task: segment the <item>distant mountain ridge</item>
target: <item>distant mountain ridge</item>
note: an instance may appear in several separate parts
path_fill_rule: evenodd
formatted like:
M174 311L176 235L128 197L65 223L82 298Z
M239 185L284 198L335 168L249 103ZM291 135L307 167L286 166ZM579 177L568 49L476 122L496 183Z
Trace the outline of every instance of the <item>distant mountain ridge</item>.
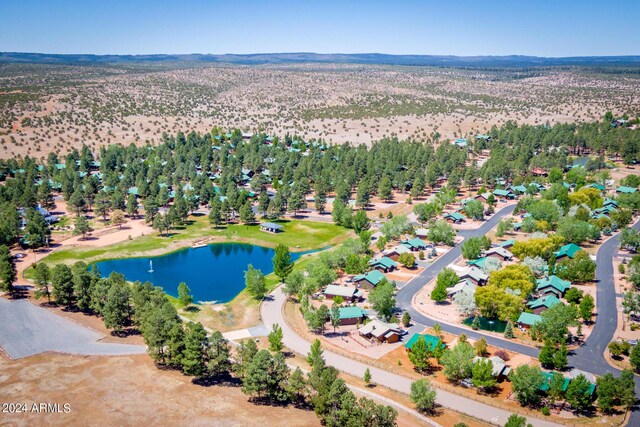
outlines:
M593 56L563 57L555 58L517 55L499 56L461 56L439 55L395 55L375 53L352 54L284 53L240 54L178 54L120 55L63 54L0 52L0 63L35 63L58 64L91 64L155 62L179 62L224 63L249 65L272 64L316 63L366 64L421 66L459 67L529 67L552 66L599 66L640 67L640 56Z

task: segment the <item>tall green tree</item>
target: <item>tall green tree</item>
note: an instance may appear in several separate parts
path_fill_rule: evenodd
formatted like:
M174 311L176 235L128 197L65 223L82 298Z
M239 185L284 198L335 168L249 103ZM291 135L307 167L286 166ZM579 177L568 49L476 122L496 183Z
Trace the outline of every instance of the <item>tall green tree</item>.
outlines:
M199 323L189 322L186 327L185 340L185 346L181 360L182 368L185 374L196 377L203 377L207 371L207 358L209 350L209 339L203 326Z
M51 273L52 281L52 294L57 304L62 306L69 307L74 304L73 281L73 275L70 267L64 264L56 264Z
M274 269L274 273L279 277L281 282L284 281L293 269L294 265L289 248L286 245L280 244L275 248L275 253L272 261Z
M112 329L117 333L121 333L125 327L129 325L132 313L131 298L131 294L129 286L123 281L117 281L112 283L107 294L102 313L104 320L105 326Z
M41 262L36 265L34 270L34 274L35 290L34 296L38 299L46 296L47 302L51 302L51 292L49 287L50 283L50 270L46 263Z
M178 286L178 299L180 303L183 307L185 307L189 305L193 302L193 298L190 289L185 282L181 282Z
M265 279L263 274L260 269L255 269L252 264L249 264L245 273L245 285L250 295L255 299L260 300L263 298L267 291Z
M280 352L284 349L283 338L283 332L281 327L277 323L273 325L272 330L268 335L269 346L269 350L273 352Z

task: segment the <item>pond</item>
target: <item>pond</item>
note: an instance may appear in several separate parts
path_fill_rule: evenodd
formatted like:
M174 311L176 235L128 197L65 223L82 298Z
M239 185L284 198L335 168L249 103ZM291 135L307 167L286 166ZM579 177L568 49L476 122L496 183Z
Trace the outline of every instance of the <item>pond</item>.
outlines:
M479 329L489 331L500 333L504 333L506 328L507 322L502 321L495 319L488 319L484 317L479 317ZM474 317L469 317L463 321L463 325L464 324L471 327L473 323Z
M220 243L197 248L187 248L161 256L153 257L116 259L96 263L105 278L113 272L122 273L128 281L149 281L162 288L169 295L177 297L177 289L180 282L184 282L189 286L195 302L228 302L245 288L244 274L249 263L267 275L273 271L272 261L275 251L269 248L247 244L233 243ZM303 255L314 251L292 253L292 259L298 259Z

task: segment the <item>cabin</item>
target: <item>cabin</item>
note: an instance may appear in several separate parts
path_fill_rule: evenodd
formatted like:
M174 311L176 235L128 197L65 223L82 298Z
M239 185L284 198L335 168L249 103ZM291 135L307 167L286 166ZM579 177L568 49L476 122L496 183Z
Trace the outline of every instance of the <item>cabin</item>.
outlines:
M383 251L383 255L395 261L397 261L398 260L400 255L404 253L411 253L411 251L407 246L403 245L398 245L393 248Z
M484 192L484 193L477 195L474 198L477 200L481 200L487 202L492 195L492 193L490 192Z
M375 338L379 342L395 343L399 341L401 335L401 331L396 325L383 322L379 320L375 319L365 325L359 329L360 335L368 339Z
M385 256L381 258L377 259L372 259L368 261L368 265L374 269L386 273L392 271L396 269L398 265L394 260Z
M277 233L283 231L284 227L282 225L270 222L265 222L267 223L261 223L260 226L260 230L263 231L271 233Z
M484 357L476 356L473 360L474 364L480 361L490 360L492 363L492 376L499 380L507 377L511 371L511 369L504 360L497 356L492 356L488 358Z
M419 339L421 337L423 337L426 343L428 350L432 352L437 349L438 345L442 349L446 348L446 344L438 337L430 334L419 334L417 333L412 335L412 337L403 345L407 351L411 351L412 348Z
M548 176L548 172L545 170L539 167L535 167L537 168L532 169L532 174L536 176Z
M354 283L360 288L368 289L372 289L380 283L381 281L387 279L381 272L377 270L372 271L367 273L363 275L358 275L354 277Z
M428 229L422 228L416 228L415 231L415 233L418 238L426 238L428 235Z
M515 239L511 239L507 240L498 244L498 246L503 247L501 248L507 249L511 247L515 244Z
M484 252L484 257L492 257L497 259L501 261L507 261L513 259L513 254L508 250L500 246L496 246L498 247L493 247Z
M483 140L487 142L491 140L491 136L484 134L479 134L475 136L476 140Z
M458 275L461 280L469 280L474 284L478 286L482 286L487 283L488 278L488 274L483 271L482 269L475 266L471 266L463 271Z
M460 281L455 285L446 289L448 298L453 298L459 293L468 291L474 294L477 286L474 282L468 279L465 279Z
M463 215L458 212L453 212L444 215L444 219L450 223L459 224L466 221Z
M525 312L522 312L519 317L517 321L518 326L524 329L531 329L529 328L542 319L539 315Z
M413 239L401 241L401 245L405 246L411 250L413 252L426 249L427 248L427 244L425 242L418 238L413 238Z
M360 324L364 322L367 317L366 311L359 307L354 306L350 307L339 307L339 320L341 326L348 325Z
M595 183L591 183L587 185L586 188L594 188L602 192L603 191L605 190L605 187L606 186Z
M551 307L557 304L564 304L554 295L545 295L534 300L530 301L526 304L533 312L533 314L539 315Z
M514 199L517 195L508 190L500 189L496 189L492 192L494 196L502 199Z
M536 291L543 295L553 295L557 298L563 297L565 293L571 286L571 282L563 280L556 276L554 275L548 277L542 278L537 280L537 284Z
M553 376L553 372L542 372L542 373L544 377L544 382L539 386L538 390L542 392L547 392L550 388L551 380ZM561 388L564 393L568 388L570 382L569 378L563 376L564 381Z
M323 293L327 299L332 299L338 296L342 297L345 301L352 302L360 298L362 294L356 287L352 286L341 286L331 284L333 285L328 285Z
M452 144L457 146L459 148L466 148L468 144L468 140L464 138L459 138L454 141L453 142Z
M509 189L513 194L517 195L521 195L526 193L527 189L524 185L520 185L516 186L513 186L509 187Z
M616 188L616 193L623 194L632 194L636 192L637 190L637 188L625 186L620 186Z
M559 260L566 257L573 259L575 257L576 253L580 251L581 249L579 246L573 243L568 244L564 245L557 251L553 253L555 254L556 260Z

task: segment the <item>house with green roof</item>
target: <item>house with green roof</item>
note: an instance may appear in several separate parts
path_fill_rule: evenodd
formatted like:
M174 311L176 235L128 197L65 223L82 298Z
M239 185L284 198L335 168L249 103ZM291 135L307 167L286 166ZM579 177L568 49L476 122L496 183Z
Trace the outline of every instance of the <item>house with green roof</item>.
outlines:
M595 183L591 183L587 185L586 188L594 188L600 191L604 191L606 187L600 184Z
M551 294L556 296L558 298L562 297L565 293L571 286L571 282L561 279L554 275L548 277L537 279L537 286L536 290L543 295Z
M368 261L369 266L376 270L379 270L385 273L396 269L398 264L390 258L385 256L378 259L372 259Z
M339 307L339 317L340 325L352 325L356 324L363 323L367 316L366 310L356 306L351 306L349 307Z
M486 141L490 141L491 140L491 136L489 135L483 134L479 134L475 136L476 140L480 140L481 139Z
M605 207L609 206L617 208L618 206L618 202L615 200L610 198L606 198L603 202L603 207Z
M464 216L458 212L451 212L453 213L448 213L443 216L446 221L453 223L458 224L466 221Z
M526 187L523 185L519 185L517 186L513 186L509 187L509 189L512 193L517 194L525 194L526 192Z
M355 276L353 280L355 284L359 287L367 289L372 289L376 286L381 282L387 278L379 270L373 270L363 275L359 275Z
M530 301L526 304L533 312L533 314L540 314L556 304L563 304L554 294L542 296L534 300Z
M498 244L501 247L507 249L511 247L515 244L515 239L511 239L507 240Z
M136 196L140 196L138 187L130 187L127 192L128 194L132 194Z
M572 259L574 258L577 252L581 250L579 246L574 243L568 243L570 244L563 245L558 251L554 252L554 256L555 255L557 260L562 259L560 258L568 257Z
M515 222L514 221L513 226L514 231L518 231L520 230L522 226L522 222Z
M475 260L471 260L467 261L467 265L471 266L475 266L481 269L482 269L486 261L486 257L482 257Z
M550 388L550 386L551 380L553 376L553 372L541 372L544 377L544 381L540 387L537 389L543 392L547 392ZM563 380L562 389L563 392L567 390L568 387L571 380L568 378L563 376Z
M462 148L467 147L468 143L467 139L463 138L458 138L452 143L460 148Z
M616 188L616 192L618 193L625 194L631 194L636 192L637 190L637 188L625 186L620 186Z
M428 350L432 352L439 346L443 349L447 346L441 339L436 336L429 334L419 334L415 333L404 345L404 346L407 351L411 351L412 348L419 339L421 337L423 337L426 343Z
M413 238L413 239L401 241L400 244L405 246L407 247L412 251L417 251L426 249L427 245L426 243L419 238Z
M494 196L501 198L513 199L517 196L512 192L508 190L500 189L495 189L493 192Z
M526 312L522 312L519 317L517 321L518 325L523 328L528 329L536 323L540 321L542 317L536 314Z

